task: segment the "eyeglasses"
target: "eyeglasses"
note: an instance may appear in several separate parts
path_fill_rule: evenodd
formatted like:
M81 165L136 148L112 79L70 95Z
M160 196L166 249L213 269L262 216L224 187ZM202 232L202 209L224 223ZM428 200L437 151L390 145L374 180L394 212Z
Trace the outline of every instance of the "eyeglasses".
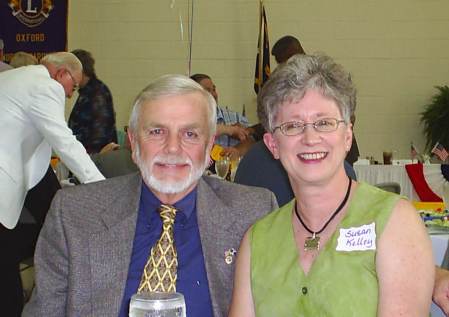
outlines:
M293 136L298 135L304 132L306 126L310 125L318 132L324 132L324 133L336 131L340 123L344 123L344 120L340 120L333 118L323 118L313 122L308 123L299 121L292 121L283 123L272 130L273 134L278 128L281 132L281 133L287 136Z
M66 71L69 75L72 81L73 85L73 86L72 90L74 91L78 90L79 86L79 85L71 73L67 68Z

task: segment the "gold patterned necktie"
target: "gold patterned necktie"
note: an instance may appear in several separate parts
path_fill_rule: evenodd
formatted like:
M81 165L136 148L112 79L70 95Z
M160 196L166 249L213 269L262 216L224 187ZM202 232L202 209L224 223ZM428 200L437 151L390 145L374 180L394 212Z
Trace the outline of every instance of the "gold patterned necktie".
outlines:
M140 284L138 289L138 293L145 292L176 292L177 266L178 265L176 248L174 244L173 229L176 212L177 211L174 207L166 205L162 205L159 209L160 216L162 219L162 231L159 239L152 248L150 254L149 258L144 268Z

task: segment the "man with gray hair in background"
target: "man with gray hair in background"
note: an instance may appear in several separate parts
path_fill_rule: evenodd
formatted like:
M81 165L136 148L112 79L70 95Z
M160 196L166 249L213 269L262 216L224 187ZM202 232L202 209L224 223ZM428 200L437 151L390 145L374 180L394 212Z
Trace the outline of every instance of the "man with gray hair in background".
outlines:
M3 58L4 52L4 43L2 39L0 39L0 72L1 72L12 69L13 67L3 61L4 57Z
M82 145L76 139L68 127L64 117L65 97L70 97L77 88L82 76L82 65L72 53L60 52L47 55L41 60L41 64L17 68L0 74L0 125L3 131L0 140L0 206L0 248L2 252L2 259L0 263L0 295L11 308L2 305L2 312L9 316L19 316L23 302L18 266L21 235L14 230L18 221L28 191L41 181L48 170L52 149L78 178L83 183L98 181L104 179ZM55 192L48 192L46 198L51 199Z
M213 97L196 82L183 75L165 75L147 86L137 97L132 111L128 132L131 143L133 160L140 169L139 173L108 179L102 182L63 189L56 194L37 244L35 256L36 284L30 301L25 308L23 316L128 316L131 295L146 291L177 291L184 295L188 317L226 317L230 300L236 251L244 231L257 219L277 206L273 195L265 189L247 187L203 175L209 160L210 151L213 145L216 126L216 103ZM157 263L168 263L161 267Z

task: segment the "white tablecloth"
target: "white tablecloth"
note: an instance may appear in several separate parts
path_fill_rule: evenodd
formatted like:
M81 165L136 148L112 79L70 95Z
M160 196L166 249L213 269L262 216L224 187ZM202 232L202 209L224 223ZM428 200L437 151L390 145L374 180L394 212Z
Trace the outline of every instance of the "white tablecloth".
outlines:
M411 183L404 165L354 165L354 169L356 173L358 181L362 181L372 185L385 182L396 182L400 184L401 190L401 195L406 196L411 200L419 201L420 200Z

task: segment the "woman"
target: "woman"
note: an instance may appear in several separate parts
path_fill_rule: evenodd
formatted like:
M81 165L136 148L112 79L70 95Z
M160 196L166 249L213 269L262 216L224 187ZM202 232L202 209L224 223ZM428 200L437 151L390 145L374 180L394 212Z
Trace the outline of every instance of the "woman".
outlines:
M348 74L328 56L296 55L274 73L258 95L258 111L267 132L263 140L275 158L280 160L287 172L295 197L291 202L255 223L243 237L238 258L230 316L426 316L430 308L434 271L430 239L418 215L410 203L400 197L363 183L352 182L345 173L343 161L351 146L352 136L350 118L355 108L355 90Z
M81 49L77 49L71 52L81 61L83 68L83 74L82 79L79 83L79 96L73 108L68 121L68 126L72 129L73 133L86 149L89 154L99 153L103 148L112 142L117 144L117 136L115 116L112 95L108 87L102 81L98 79L95 69L95 60L90 52Z

